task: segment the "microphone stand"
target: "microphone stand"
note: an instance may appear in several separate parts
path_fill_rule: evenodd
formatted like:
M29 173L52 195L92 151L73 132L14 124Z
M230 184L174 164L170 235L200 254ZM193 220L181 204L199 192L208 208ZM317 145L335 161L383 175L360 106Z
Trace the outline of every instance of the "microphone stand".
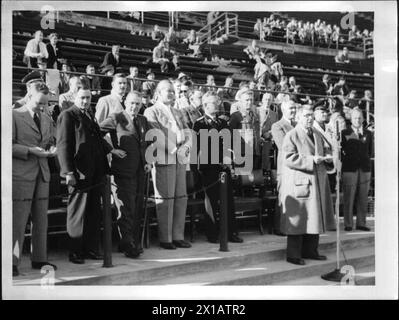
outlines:
M337 119L336 123L336 150L337 154L336 159L336 200L335 204L336 226L336 267L333 271L328 273L321 276L321 278L328 281L341 282L341 281L345 274L341 272L340 263L340 236L339 217L340 195L340 188L341 168L342 164L341 163L341 135L339 129L339 124Z

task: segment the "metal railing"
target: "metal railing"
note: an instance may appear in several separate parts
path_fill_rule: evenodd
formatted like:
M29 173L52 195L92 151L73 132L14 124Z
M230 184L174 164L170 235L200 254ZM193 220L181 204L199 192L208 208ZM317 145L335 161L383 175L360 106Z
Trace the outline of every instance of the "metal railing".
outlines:
M238 15L231 13L224 12L218 16L213 20L209 22L202 28L197 32L200 36L199 37L199 41L200 45L204 44L205 42L209 43L223 36L223 35L230 36L238 36Z

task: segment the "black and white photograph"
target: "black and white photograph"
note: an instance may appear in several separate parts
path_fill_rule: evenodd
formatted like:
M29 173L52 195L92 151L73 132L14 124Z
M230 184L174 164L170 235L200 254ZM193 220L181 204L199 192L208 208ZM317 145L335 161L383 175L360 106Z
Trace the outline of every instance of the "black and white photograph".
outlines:
M2 1L1 60L1 197L2 298L6 300L114 299L133 300L293 300L398 299L398 186L397 3L393 1L65 1ZM208 305L207 314L245 314L245 304ZM168 314L171 310L156 303L152 315ZM181 318L202 310L174 309Z

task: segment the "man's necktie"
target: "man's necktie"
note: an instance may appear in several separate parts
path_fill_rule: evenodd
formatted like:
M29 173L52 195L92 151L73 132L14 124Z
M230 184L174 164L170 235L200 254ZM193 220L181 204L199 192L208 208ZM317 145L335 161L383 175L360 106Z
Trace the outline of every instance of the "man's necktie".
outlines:
M41 129L40 118L37 113L34 113L34 115L33 119L39 131L40 133L41 131Z
M40 53L40 44L41 43L37 42L36 49L36 53Z
M296 125L295 121L293 120L290 121L292 127L295 127Z
M137 135L139 136L140 133L138 124L137 117L134 117L132 121L133 121L133 125Z
M312 128L308 128L307 131L307 133L309 137L312 141L314 143L313 131Z

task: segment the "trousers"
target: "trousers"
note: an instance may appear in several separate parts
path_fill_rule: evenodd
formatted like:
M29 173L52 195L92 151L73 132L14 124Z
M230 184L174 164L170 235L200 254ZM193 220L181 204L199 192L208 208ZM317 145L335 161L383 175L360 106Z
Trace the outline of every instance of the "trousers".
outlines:
M47 216L48 204L48 199L35 200L39 198L48 198L49 194L49 182L44 181L40 169L35 181L15 180L13 179L12 183L13 205L12 221L13 239L13 265L18 266L21 258L25 236L25 231L29 216L31 215L32 225L31 231L32 237L31 247L32 251L31 260L37 262L43 262L47 261L47 236L48 220ZM33 199L33 200L21 201L23 199Z
M371 176L371 172L364 172L360 169L354 172L342 172L343 194L344 216L344 223L345 227L353 227L353 208L356 207L356 227L362 227L366 225L366 220L368 201L368 196Z
M155 200L158 224L159 242L172 242L172 240L184 240L185 219L187 206L186 173L186 166L177 162L176 164L160 165L155 165L152 170L152 175L154 186ZM159 197L164 198L177 197L174 199L157 199Z
M318 250L319 238L319 234L305 234L301 235L287 235L287 257L292 258L297 258L317 256L319 255Z

